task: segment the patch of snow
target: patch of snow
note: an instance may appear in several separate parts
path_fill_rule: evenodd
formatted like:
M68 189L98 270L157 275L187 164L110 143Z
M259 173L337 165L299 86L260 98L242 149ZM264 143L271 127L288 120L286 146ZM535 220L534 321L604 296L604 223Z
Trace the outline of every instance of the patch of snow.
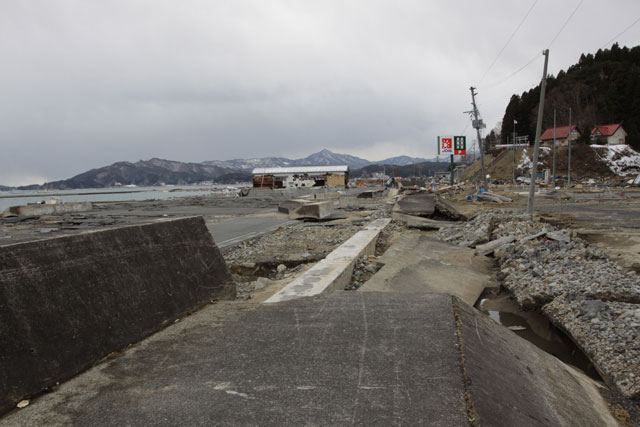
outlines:
M531 169L532 165L532 161L527 155L527 150L522 150L522 155L520 160L517 166L517 169L523 171L527 169Z
M620 176L635 175L640 173L640 154L625 144L620 144L616 145L591 145L591 147L595 152L598 158L607 165L614 174Z

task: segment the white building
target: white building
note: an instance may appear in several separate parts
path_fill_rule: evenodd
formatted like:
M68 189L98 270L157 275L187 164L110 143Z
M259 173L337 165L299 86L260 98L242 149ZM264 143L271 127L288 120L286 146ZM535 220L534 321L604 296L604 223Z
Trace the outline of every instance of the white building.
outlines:
M312 187L335 186L347 187L349 176L349 167L345 165L340 166L318 166L275 168L257 168L253 170L253 188L269 188L273 189L282 188L303 188Z

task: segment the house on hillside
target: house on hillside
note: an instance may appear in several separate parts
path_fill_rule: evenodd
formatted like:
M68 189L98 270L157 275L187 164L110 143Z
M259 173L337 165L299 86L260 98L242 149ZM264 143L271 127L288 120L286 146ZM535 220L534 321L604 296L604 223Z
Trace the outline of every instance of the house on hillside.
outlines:
M627 133L622 126L622 122L617 124L603 125L596 125L591 132L591 142L595 144L611 145L626 144L626 139Z
M567 146L568 144L570 134L569 130L569 126L555 127L555 138L558 146ZM552 147L554 139L554 127L545 130L540 139L542 144L545 146ZM571 141L575 143L575 141L581 136L580 132L577 128L577 125L571 125Z

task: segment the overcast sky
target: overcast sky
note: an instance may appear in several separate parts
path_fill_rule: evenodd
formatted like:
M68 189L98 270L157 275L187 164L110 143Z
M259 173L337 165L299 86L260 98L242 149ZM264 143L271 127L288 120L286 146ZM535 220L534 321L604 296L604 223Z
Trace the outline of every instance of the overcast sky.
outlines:
M549 71L554 74L576 62L582 52L595 52L640 17L640 0L537 0L474 1L392 0L188 0L176 1L96 0L4 1L0 1L0 184L19 185L67 178L87 170L120 161L135 161L154 157L193 162L267 156L302 157L325 148L374 160L399 155L434 157L437 135L466 134L470 142L473 130L464 111L471 109L470 86L478 86L479 109L490 130L500 121L510 96L535 86L542 76L542 49L550 47ZM640 22L616 39L622 45L640 45ZM578 10L551 46L551 42L578 4ZM537 56L536 60L515 76L504 79ZM516 34L512 35L530 9L530 13ZM493 66L489 69L506 42L510 41Z

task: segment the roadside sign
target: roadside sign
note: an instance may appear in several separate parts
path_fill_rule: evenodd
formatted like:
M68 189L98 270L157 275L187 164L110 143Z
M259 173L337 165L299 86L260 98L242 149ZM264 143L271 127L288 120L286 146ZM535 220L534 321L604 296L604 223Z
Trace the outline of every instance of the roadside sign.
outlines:
M459 155L466 155L466 136L455 136L454 139L454 153L452 154Z
M452 155L454 154L453 147L453 137L438 137L438 154L441 155L445 155L449 154Z
M446 136L444 137L438 137L438 155L466 155L466 136Z

